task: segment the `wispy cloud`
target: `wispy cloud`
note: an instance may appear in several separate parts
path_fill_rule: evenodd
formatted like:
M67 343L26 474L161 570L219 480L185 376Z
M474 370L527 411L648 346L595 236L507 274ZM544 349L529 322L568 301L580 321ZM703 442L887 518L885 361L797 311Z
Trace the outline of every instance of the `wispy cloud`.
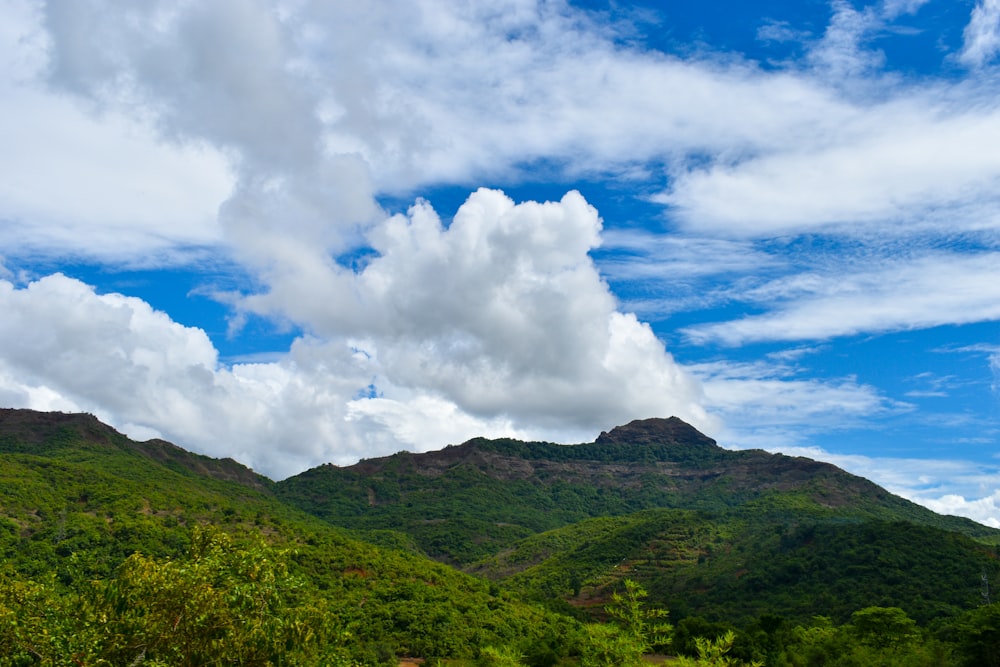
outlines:
M603 273L616 280L639 281L652 281L663 284L678 281L690 281L709 276L714 277L764 271L782 263L781 259L758 249L751 243L745 241L700 237L690 237L639 230L612 230L602 233L601 251L609 251L598 259Z
M1000 319L1000 254L985 253L976 255L929 255L909 261L898 261L851 275L805 274L776 280L747 293L744 298L774 305L769 313L726 322L694 326L685 331L695 341L718 341L728 345L738 345L747 341L824 339L863 332L881 332Z
M1000 0L980 0L972 12L970 21L964 32L964 45L959 57L960 62L972 67L981 67L989 63L1000 51Z
M902 414L912 410L914 406L888 399L874 387L860 383L853 377L822 380L797 377L800 373L795 367L782 363L753 362L743 363L717 361L692 365L690 369L703 383L706 407L723 418L724 427L720 432L725 441L736 446L769 448L802 444L812 434L869 426L878 418L891 414Z

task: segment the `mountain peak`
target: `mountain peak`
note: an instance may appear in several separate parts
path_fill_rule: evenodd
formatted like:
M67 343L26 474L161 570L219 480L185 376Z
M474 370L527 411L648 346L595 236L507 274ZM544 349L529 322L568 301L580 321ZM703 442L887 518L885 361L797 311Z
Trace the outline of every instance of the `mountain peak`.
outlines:
M597 444L642 445L656 444L660 445L667 444L678 445L686 447L717 448L716 442L679 418L674 416L669 418L652 418L633 421L626 425L616 427L609 432L602 432L595 441Z

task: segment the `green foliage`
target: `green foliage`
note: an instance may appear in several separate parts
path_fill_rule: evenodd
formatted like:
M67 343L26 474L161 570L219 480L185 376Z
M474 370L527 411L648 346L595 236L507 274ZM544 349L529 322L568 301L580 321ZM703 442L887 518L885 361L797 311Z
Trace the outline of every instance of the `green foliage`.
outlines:
M405 556L362 560L363 553L346 554L358 573L326 580L325 591L297 563L304 555L266 545L258 535L238 540L215 529L195 529L186 557L160 560L134 553L116 569L113 577L92 581L76 577L68 587L53 579L30 582L9 572L0 582L0 665L138 664L184 666L207 665L394 664L396 655L494 660L494 664L510 664L518 656L532 657L532 665L550 664L569 651L578 633L576 623L489 594L485 585L436 565L433 571L422 570ZM493 652L481 653L480 646L494 646ZM390 572L405 579L386 577Z
M889 648L913 641L917 635L916 623L901 609L897 607L881 607L873 606L854 612L851 618L851 625L862 643L879 648Z
M491 646L487 646L482 649L479 657L475 663L477 667L523 667L522 656L515 650L507 647L501 648L496 648Z
M679 667L762 667L764 663L755 661L746 664L729 654L736 640L735 631L729 630L715 640L704 637L696 637L695 640L697 657L679 657L673 663Z
M643 656L649 653L656 647L664 647L669 643L671 627L665 620L668 614L666 610L645 607L644 603L647 593L639 584L632 580L627 579L623 582L625 590L612 594L612 602L605 609L609 616L616 621L616 625L591 624L588 628L587 641L582 652L580 662L581 667L637 667L643 664Z
M996 577L1000 569L995 548L968 536L992 539L990 530L942 530L960 523L933 519L899 499L823 464L756 452L727 452L709 444L606 441L580 447L484 440L446 450L432 471L416 455L402 454L349 469L325 467L276 485L233 463L193 455L164 443L133 443L93 419L66 415L12 429L0 423L0 665L396 665L400 656L422 656L431 664L528 665L633 665L666 641L663 607L673 610L678 620L671 647L682 664L708 665L949 667L1000 664L1000 613L994 605L978 607L980 576ZM491 583L426 558L464 564ZM577 619L613 621L583 625Z
M969 611L945 623L938 632L942 638L955 644L960 664L966 667L1000 667L1000 603L993 603Z
M381 533L382 548L356 541L341 530L280 502L252 475L232 466L213 469L204 461L154 443L153 456L95 420L57 415L51 419L63 425L40 434L33 426L12 438L0 419L0 553L2 588L0 656L18 656L29 664L72 664L73 655L114 654L123 666L140 657L149 665L156 650L170 663L181 663L165 642L186 632L188 651L202 650L195 638L226 645L248 665L269 651L277 656L281 643L310 646L297 632L326 639L330 664L338 664L338 650L357 664L392 663L397 656L472 658L486 645L515 650L543 664L568 653L579 632L577 622L518 602L487 583L416 555L401 533ZM202 525L215 525L212 540L232 540L232 549L213 549L201 543ZM237 618L255 619L235 635L228 624ZM305 656L304 649L295 655L305 664L323 664L318 656ZM41 426L53 426L42 415Z
M616 621L623 631L640 645L644 653L656 647L669 645L671 627L665 620L669 614L666 610L646 607L643 600L649 595L642 586L633 580L624 579L624 591L612 593L612 603L604 609Z
M879 522L803 523L789 531L767 523L767 517L760 517L735 531L732 551L705 564L702 574L718 582L708 593L701 613L729 609L729 618L739 618L740 606L751 617L776 608L792 618L803 619L816 614L829 615L841 622L847 621L853 611L871 606L898 607L920 623L955 614L979 603L980 572L996 576L1000 566L994 551L963 535L902 522Z
M707 641L714 641L730 632L733 628L726 623L712 622L700 616L689 616L679 621L674 629L672 637L672 645L677 654L683 656L698 656L700 651L699 646Z
M953 647L923 633L896 612L873 608L856 617L862 621L863 632L851 623L836 627L827 617L817 617L807 625L796 626L784 635L767 660L768 667L953 667L960 665L953 653ZM873 621L875 633L869 633L865 621ZM879 636L887 627L891 629L890 635ZM886 642L877 646L875 639Z
M242 665L349 664L342 630L330 625L322 607L304 593L302 581L289 574L286 553L268 548L261 543L239 546L218 530L198 530L194 532L190 556L185 559L158 561L135 553L120 565L114 577L93 582L79 580L68 590L61 590L54 582L38 583L4 579L0 591L0 665L40 664L47 665L168 665L176 667L236 664Z
M425 554L442 561L464 566L502 552L514 541L590 518L620 516L656 508L699 510L729 517L781 516L782 523L840 521L903 520L999 541L1000 533L965 519L943 517L885 491L870 482L823 463L756 451L726 451L689 427L678 433L669 429L659 435L646 433L638 442L627 441L628 433L593 443L569 446L546 443L479 439L424 455L402 453L341 468L327 464L275 484L275 493L289 503L337 525L360 530L399 530L410 534Z

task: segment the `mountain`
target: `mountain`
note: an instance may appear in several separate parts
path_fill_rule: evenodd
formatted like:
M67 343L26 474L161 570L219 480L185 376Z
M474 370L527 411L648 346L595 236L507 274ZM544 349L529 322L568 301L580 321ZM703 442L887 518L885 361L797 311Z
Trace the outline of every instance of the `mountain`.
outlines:
M826 463L757 450L727 451L689 425L675 418L638 420L602 434L592 443L575 445L479 439L425 454L400 453L343 467L323 465L277 483L274 492L288 502L327 521L350 528L402 530L411 535L428 556L463 566L504 549L514 540L595 517L622 516L645 509L668 508L714 512L787 512L798 517L806 516L910 521L984 539L996 539L1000 533L967 519L942 516L892 494L873 483Z
M804 624L818 614L845 624L854 611L873 605L901 608L923 624L954 617L980 606L983 581L1000 581L1000 532L964 519L937 515L829 464L759 451L728 451L678 418L639 420L601 434L594 442L574 445L480 438L425 454L401 453L344 467L324 465L276 483L233 461L203 457L162 441L135 442L90 416L0 409L0 617L4 616L4 581L25 579L37 587L76 590L93 580L111 580L134 552L170 564L193 550L199 526L212 526L241 541L259 539L289 555L291 571L305 580L313 606L350 627L351 645L383 648L394 655L468 656L490 641L504 646L520 641L523 652L564 652L580 631L576 619L601 618L606 604L627 578L644 585L651 605L668 608L679 623L698 617L748 626L770 613Z
M429 556L499 582L523 596L572 614L575 610L598 614L625 577L642 582L656 602L678 614L747 620L776 609L802 621L820 613L844 622L854 610L872 605L899 606L923 622L979 605L982 576L1000 577L996 548L1000 532L963 518L942 516L890 493L870 481L826 463L754 450L728 451L683 421L674 418L639 420L602 434L592 443L575 445L479 439L425 454L400 453L344 467L321 466L275 484L276 496L329 522L359 530L403 530Z

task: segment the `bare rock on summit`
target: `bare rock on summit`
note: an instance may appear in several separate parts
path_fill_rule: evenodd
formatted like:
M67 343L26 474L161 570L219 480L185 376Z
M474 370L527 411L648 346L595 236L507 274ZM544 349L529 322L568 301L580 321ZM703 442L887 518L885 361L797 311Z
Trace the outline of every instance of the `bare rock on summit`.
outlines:
M676 445L688 448L694 447L720 449L715 441L677 417L655 418L633 421L626 425L616 427L609 432L602 432L595 441L598 444L633 445Z

